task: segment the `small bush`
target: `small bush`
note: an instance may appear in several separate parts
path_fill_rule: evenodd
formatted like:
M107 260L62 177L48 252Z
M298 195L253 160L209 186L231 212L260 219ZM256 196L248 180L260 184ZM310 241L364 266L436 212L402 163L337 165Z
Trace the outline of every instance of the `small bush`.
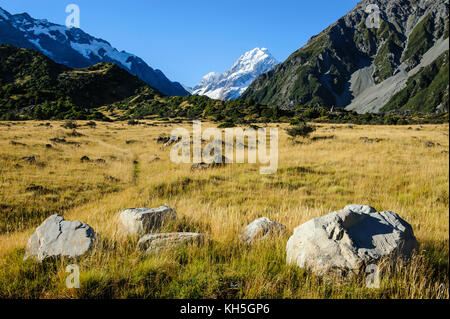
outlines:
M78 128L78 126L76 122L72 120L67 120L63 125L62 127L68 129L74 129Z
M286 129L287 134L293 138L299 137L307 138L310 134L316 130L314 126L311 126L303 122L302 122Z
M140 124L140 122L133 119L132 119L127 122L129 126L130 125L136 125Z
M218 125L218 128L232 128L236 126L235 123L231 122L223 122L225 123L220 123L222 124Z

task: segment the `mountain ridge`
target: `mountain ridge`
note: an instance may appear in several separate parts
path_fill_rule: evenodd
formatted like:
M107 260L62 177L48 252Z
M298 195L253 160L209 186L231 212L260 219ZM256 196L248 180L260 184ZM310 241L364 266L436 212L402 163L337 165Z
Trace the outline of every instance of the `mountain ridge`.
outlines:
M189 95L179 82L171 82L160 70L151 68L144 60L132 54L113 48L110 43L105 40L94 37L77 28L72 28L52 23L44 19L33 19L27 12L13 15L0 7L0 44L9 44L17 47L36 50L46 55L56 62L72 68L85 68L101 62L110 62L116 64L130 73L136 75L149 85L159 90L166 95Z

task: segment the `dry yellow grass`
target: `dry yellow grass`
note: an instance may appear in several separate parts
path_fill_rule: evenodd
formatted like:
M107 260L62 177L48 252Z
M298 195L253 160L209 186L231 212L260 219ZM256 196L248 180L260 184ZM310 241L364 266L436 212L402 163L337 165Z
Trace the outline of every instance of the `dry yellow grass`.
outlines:
M320 125L313 136L334 136L334 138L293 144L283 130L287 125L280 125L279 158L278 172L273 175L259 175L259 164L235 164L199 172L191 172L189 164L176 165L169 160L169 148L164 149L154 140L162 133L168 133L180 124L132 125L120 122L100 123L93 129L80 121L76 130L83 136L70 136L71 130L62 128L62 122L51 122L51 126L44 126L44 122L0 123L0 204L1 214L0 243L0 297L137 297L214 298L218 297L265 298L423 298L448 297L449 201L449 125L425 125L418 131L402 126L374 126ZM347 283L330 283L305 271L285 265L285 244L293 229L307 220L340 209L351 203L372 205L377 209L394 211L411 224L421 246L419 254L413 264L384 275L381 289L366 289L363 277ZM29 237L39 223L55 212L70 220L80 220L89 224L101 235L102 245L90 256L77 261L81 268L82 287L74 292L64 287L66 260L49 265L39 265L30 261L22 262L24 248ZM178 221L166 226L167 231L185 230L205 232L210 242L202 247L191 247L150 257L142 256L135 251L135 241L121 236L118 231L117 216L121 210L131 207L155 207L163 204L174 207L180 217ZM287 225L289 234L246 248L237 239L237 235L251 220L265 216ZM82 155L94 160L102 157L107 163L80 163ZM65 138L67 143L53 143L52 149L46 147L54 137ZM381 138L380 142L364 143L360 137ZM28 163L20 158L35 155L36 163ZM434 147L425 147L427 141L435 143ZM12 145L11 140L25 145ZM190 130L190 124L181 124Z

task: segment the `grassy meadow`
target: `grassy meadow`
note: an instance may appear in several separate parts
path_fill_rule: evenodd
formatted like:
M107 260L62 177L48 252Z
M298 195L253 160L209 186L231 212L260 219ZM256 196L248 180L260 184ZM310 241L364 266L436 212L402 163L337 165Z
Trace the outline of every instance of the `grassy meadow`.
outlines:
M189 164L174 164L169 160L170 150L155 141L159 135L181 125L191 131L190 123L176 124L159 121L143 121L139 124L97 122L95 127L79 120L76 129L64 128L64 122L29 122L0 122L0 298L449 298L449 125L397 126L369 126L320 124L310 138L292 142L284 130L286 124L268 124L272 127L279 126L279 168L275 175L259 175L259 164L231 164L224 167L192 172ZM364 276L344 282L334 282L293 266L285 265L285 245L295 227L309 220L354 203L371 205L378 210L392 210L411 224L421 248L410 265L399 265L382 273L380 289L366 288ZM56 213L63 215L66 220L78 220L90 224L102 239L92 253L75 261L81 269L81 286L78 290L65 288L66 267L74 261L60 260L40 264L32 260L23 261L26 243L37 226L47 217ZM155 207L165 205L175 208L179 218L165 225L164 231L189 231L205 233L208 240L200 247L184 247L149 256L136 251L137 238L124 237L118 229L118 216L121 210L133 207ZM264 216L286 225L286 234L246 247L237 236L249 222ZM90 157L90 162L79 161L84 156ZM203 123L203 129L214 124Z

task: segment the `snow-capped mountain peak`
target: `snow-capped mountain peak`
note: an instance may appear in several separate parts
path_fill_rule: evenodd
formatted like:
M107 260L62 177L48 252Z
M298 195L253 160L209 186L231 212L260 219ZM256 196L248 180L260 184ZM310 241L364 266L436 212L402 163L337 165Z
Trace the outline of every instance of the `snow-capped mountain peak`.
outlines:
M16 14L12 15L0 7L0 44L9 44L17 47L35 50L39 51L58 63L74 68L84 68L102 62L112 62L134 75L136 75L151 86L168 95L187 95L188 93L179 83L170 81L161 71L152 68L144 61L140 58L124 51L120 51L113 47L105 40L94 37L78 28L68 28L65 26L52 23L45 19L35 19L26 13Z
M215 72L211 72L203 76L203 77L199 84L200 85L205 86L212 83L218 79L221 75L221 73Z
M245 69L249 70L254 69L256 65L264 61L269 60L275 60L266 48L256 48L252 50L247 52L239 58L233 66L232 69L238 67L242 70L246 70Z
M240 56L230 69L223 73L212 72L205 75L199 83L194 89L193 94L196 95L205 95L213 99L228 100L238 98L246 89L258 76L271 70L279 63L270 53L267 48L260 48L258 47L247 52Z

